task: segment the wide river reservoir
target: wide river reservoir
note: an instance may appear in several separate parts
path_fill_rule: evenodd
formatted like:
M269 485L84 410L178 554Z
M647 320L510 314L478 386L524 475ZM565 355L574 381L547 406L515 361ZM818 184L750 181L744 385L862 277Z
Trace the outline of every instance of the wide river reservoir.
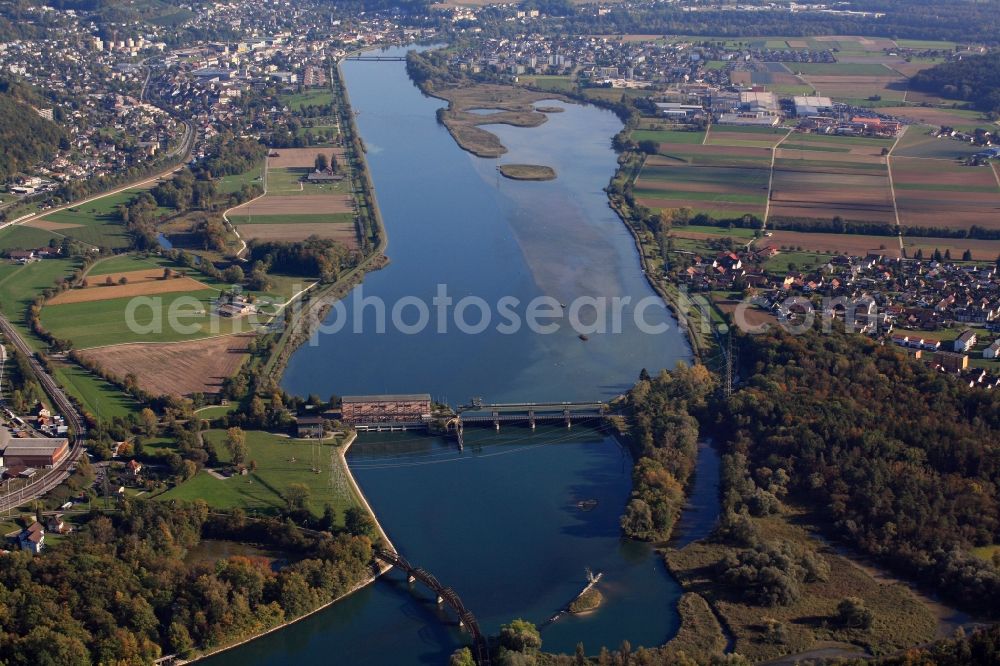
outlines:
M411 432L362 435L349 454L350 467L394 544L406 557L455 589L488 633L519 616L541 625L545 650L571 652L580 640L591 654L629 639L633 646L661 644L676 632L678 587L648 545L622 542L617 522L631 489L631 459L615 440L587 427L510 427L499 431L467 428L464 454L451 442ZM429 304L443 286L455 301L472 295L491 305L508 296L524 303L545 295L566 306L581 297L629 297L632 305L655 295L644 279L632 237L607 204L604 190L617 165L609 140L622 126L612 113L593 107L552 101L566 109L538 128L490 127L511 151L499 161L476 158L461 150L434 116L444 102L423 96L408 79L403 62L345 62L343 69L388 233L390 266L365 277L362 295L381 299L389 310L400 298L414 298ZM468 334L451 325L441 334L436 321L424 331L375 330L375 309L368 306L357 326L349 296L344 327L295 352L282 382L287 390L302 395L426 392L455 406L479 395L488 402L604 400L626 391L644 367L653 372L690 358L689 346L663 306L646 308L644 322L670 325L667 331L651 335L636 327L633 306L625 306L621 333L593 334L584 342L568 324L548 336L526 329L499 333L496 317L482 333ZM344 601L286 629L211 659L213 666L293 663L444 664L452 650L468 641L448 611L436 608L428 591L411 587L395 572ZM594 614L545 622L581 589L588 569L605 573L600 586L607 602ZM555 168L559 178L546 182L513 182L497 176L499 162L544 164ZM467 321L479 322L479 310L468 308ZM698 519L714 521L711 507Z

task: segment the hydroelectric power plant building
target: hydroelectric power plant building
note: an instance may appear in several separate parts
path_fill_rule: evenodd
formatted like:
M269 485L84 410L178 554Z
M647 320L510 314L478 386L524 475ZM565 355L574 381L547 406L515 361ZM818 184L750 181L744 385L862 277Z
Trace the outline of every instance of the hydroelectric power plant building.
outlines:
M411 425L424 424L431 416L431 396L427 394L390 394L388 395L344 396L342 400L342 421L353 426Z

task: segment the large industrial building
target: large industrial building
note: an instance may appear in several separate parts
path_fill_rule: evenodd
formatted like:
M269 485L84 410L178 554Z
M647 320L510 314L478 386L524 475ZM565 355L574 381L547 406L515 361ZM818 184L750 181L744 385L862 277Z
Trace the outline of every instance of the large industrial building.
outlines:
M822 115L831 113L834 109L832 100L828 97L814 96L794 96L793 100L796 116L801 118Z
M396 394L392 395L346 396L342 400L342 420L346 423L352 425L375 424L402 424L423 422L431 414L431 396L427 394Z
M23 438L13 437L8 429L0 427L0 467L14 468L15 467L42 468L56 465L67 455L69 448L68 438Z

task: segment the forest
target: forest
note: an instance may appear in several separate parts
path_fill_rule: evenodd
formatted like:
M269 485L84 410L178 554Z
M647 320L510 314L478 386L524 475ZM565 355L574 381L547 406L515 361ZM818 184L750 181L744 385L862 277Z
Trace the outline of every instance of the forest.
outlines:
M767 513L770 495L784 496L811 509L828 534L906 576L922 581L963 608L990 614L998 612L995 600L1000 591L1000 568L969 554L973 547L1000 543L1000 395L983 389L972 389L871 340L835 330L827 334L814 331L798 336L777 332L743 341L740 352L745 383L718 415L726 452L725 504L737 513L744 505L753 513ZM723 528L740 529L732 514Z
M125 501L116 515L89 514L77 531L39 556L17 551L0 558L0 662L10 665L49 664L84 666L91 664L144 664L169 653L188 658L198 651L230 644L309 612L344 593L369 576L372 553L369 538L346 533L314 537L281 520L249 520L241 510L211 514L204 502L164 504L153 501ZM215 562L186 557L204 538L225 539L259 544L283 554L284 564L263 557L234 556Z
M28 102L37 102L23 86L8 80L0 80L0 181L5 181L40 161L54 157L64 136L59 127L54 123L39 116Z
M250 241L250 260L263 262L266 271L306 277L319 278L326 282L335 281L342 270L351 268L357 264L359 257L357 252L348 249L336 240L313 237L297 242L272 241L268 242Z
M665 540L669 537L685 502L685 488L694 470L699 432L698 421L690 414L704 409L707 398L715 386L715 380L703 365L689 367L680 365L671 372L664 371L652 379L644 370L639 381L627 395L628 405L633 420L632 433L636 458L633 474L633 492L621 521L623 531L630 537L646 540Z
M910 80L911 86L915 89L940 95L947 98L967 101L994 119L1000 116L1000 51L981 55L970 55L961 59L939 64L931 68L920 71Z
M734 38L746 38L783 35L794 36L847 35L872 36L996 44L1000 38L1000 16L991 3L974 0L853 0L837 7L857 12L877 12L885 14L877 20L859 13L855 14L808 11L741 11L717 8L720 3L654 3L643 5L618 5L605 15L593 16L591 12L569 7L560 2L547 3L559 9L551 15L551 28L570 34L614 34L695 35ZM502 13L479 16L481 26L490 33L513 35L521 28L517 24L504 21ZM690 12L688 5L716 5ZM766 4L762 2L746 2L741 4Z

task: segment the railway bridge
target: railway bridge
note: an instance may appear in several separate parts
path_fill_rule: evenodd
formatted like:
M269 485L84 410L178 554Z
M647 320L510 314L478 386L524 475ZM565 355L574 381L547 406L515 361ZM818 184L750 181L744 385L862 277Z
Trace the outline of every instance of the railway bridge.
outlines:
M473 638L473 654L479 666L489 666L490 662L488 641L481 631L475 616L465 606L455 591L439 582L432 574L422 568L414 566L401 555L395 551L387 548L376 547L373 552L376 558L392 566L399 568L406 573L408 582L420 581L436 594L437 603L448 605L458 616L459 626L468 630Z

